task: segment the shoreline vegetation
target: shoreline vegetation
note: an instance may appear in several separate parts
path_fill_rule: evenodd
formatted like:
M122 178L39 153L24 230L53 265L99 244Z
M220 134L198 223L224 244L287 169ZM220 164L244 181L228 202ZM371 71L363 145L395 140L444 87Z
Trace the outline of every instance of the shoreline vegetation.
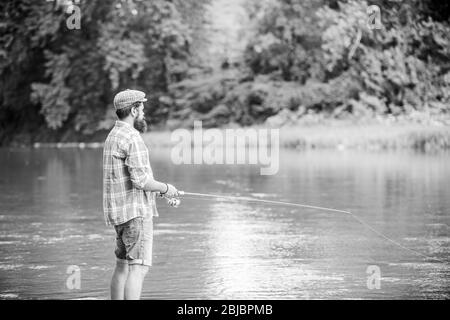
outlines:
M280 128L280 148L285 149L310 150L311 149L331 149L342 150L346 149L367 150L400 150L405 149L427 152L432 152L442 150L450 150L450 126L429 126L422 124L404 124L400 125L380 124L353 124L336 121L331 124L324 124L309 126L288 126ZM172 147L177 143L171 142L171 132L167 131L149 133L144 135L144 140L149 147ZM264 127L251 126L243 129L251 128L256 129ZM227 129L219 129L223 131Z
M0 71L0 146L20 147L25 146L90 147L103 142L116 119L112 100L117 92L131 87L147 93L146 115L154 133L144 136L149 145L167 145L172 131L179 128L193 128L195 121L201 120L203 128L280 128L280 146L287 148L417 149L422 150L449 149L450 105L450 4L444 1L432 0L389 1L383 0L291 0L254 0L236 1L216 0L90 1L88 5L79 4L82 15L81 30L68 30L66 11L74 4L70 1L32 1L18 0L3 10ZM367 10L376 6L382 13L376 27ZM356 50L351 44L359 38Z
M441 150L450 150L450 126L442 123L419 123L390 121L378 122L373 121L368 123L337 120L329 120L311 125L289 125L279 128L280 148L287 149L308 150L312 149L361 150L375 151L402 150L413 150L425 152L433 152ZM149 148L169 148L175 146L177 142L171 142L172 131L151 131L143 135L143 139ZM35 148L103 148L103 141L95 142L73 142L41 143L37 142L31 145ZM228 127L232 129L278 129L255 125L247 127ZM226 128L218 129L225 135ZM208 130L203 127L203 131Z

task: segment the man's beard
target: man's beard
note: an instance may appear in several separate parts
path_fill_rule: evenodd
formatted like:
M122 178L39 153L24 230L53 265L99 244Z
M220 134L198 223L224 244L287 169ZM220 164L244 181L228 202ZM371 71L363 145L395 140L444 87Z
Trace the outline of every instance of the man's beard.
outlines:
M134 128L140 132L141 133L145 133L147 130L147 124L145 118L138 120L140 119L135 118L134 123Z

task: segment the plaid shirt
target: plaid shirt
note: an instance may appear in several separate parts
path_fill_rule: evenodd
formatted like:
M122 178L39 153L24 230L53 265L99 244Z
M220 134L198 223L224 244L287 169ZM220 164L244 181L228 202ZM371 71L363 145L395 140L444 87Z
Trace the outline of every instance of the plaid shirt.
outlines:
M107 225L117 225L122 224L136 217L149 217L158 216L154 192L141 190L153 175L149 160L148 150L139 132L133 127L127 123L122 121L116 121L115 125L109 134L104 144L103 157L103 207L105 219Z

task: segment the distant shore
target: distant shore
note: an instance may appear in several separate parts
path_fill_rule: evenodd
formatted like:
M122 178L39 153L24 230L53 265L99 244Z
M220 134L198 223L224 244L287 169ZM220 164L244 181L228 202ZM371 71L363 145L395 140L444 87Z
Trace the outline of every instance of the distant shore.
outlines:
M446 150L450 149L450 126L438 125L433 126L421 124L354 124L337 121L328 124L324 124L307 126L288 126L280 128L280 147L288 149L347 149L380 150L411 149L425 151L442 150ZM176 144L171 141L171 132L167 131L146 133L143 138L147 145L154 147L171 147ZM267 128L260 126L253 126L242 129L255 128ZM219 129L223 131L226 129Z
M439 124L435 125L414 123L370 123L366 124L345 122L336 120L325 123L306 125L285 126L280 128L280 148L293 149L330 149L393 150L408 149L424 151L450 150L450 126ZM151 148L160 147L172 147L177 143L171 141L172 131L151 131L143 135L144 142ZM90 141L88 142L36 142L31 145L35 148L99 148L103 147L103 141ZM241 128L245 130L250 128L257 129L269 129L264 126L253 126ZM224 132L227 128L223 128L219 131Z

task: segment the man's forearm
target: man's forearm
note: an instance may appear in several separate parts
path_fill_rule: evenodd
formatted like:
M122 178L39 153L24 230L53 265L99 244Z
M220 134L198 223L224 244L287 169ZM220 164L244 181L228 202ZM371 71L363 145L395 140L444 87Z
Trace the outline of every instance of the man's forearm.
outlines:
M159 192L163 193L167 191L167 185L152 178L150 178L142 190L155 192Z

